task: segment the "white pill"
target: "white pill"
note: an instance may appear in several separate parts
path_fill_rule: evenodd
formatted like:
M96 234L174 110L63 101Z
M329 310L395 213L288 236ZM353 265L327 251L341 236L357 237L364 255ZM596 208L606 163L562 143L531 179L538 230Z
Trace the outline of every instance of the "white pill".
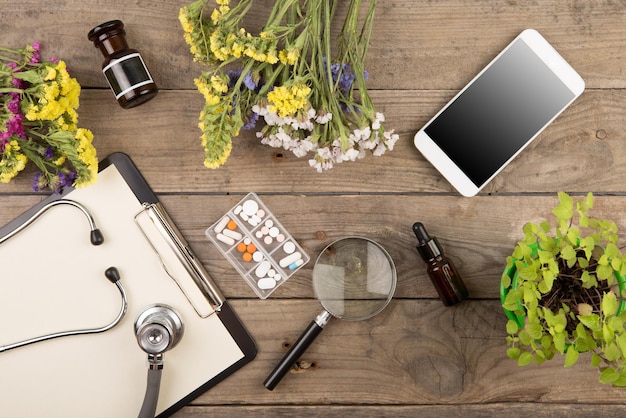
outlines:
M273 278L278 282L278 281L282 280L282 276L280 274L276 274Z
M266 235L269 234L269 228L265 226L263 226L260 231L262 235Z
M287 241L283 246L283 251L287 254L291 254L295 251L296 247L294 243L291 241Z
M265 244L267 245L271 245L273 243L273 239L272 237L268 235L269 236L265 236L264 241Z
M271 289L275 287L276 287L276 280L272 278L263 278L258 281L257 284L259 288L264 290Z
M263 234L261 230L257 230L255 234L256 238L258 238L258 239L262 238L264 234Z
M235 215L239 215L239 214L242 210L243 209L242 205L238 205L233 211Z
M230 219L228 216L223 217L214 228L214 232L216 233L220 233L226 226Z
M260 262L263 258L263 254L259 251L255 251L252 256L253 261L258 262Z
M228 245L233 245L235 242L235 240L221 233L217 233L219 234L216 234L216 239Z
M267 276L270 277L274 277L276 275L276 271L274 269L270 269L269 271L268 269Z
M276 240L280 243L284 242L286 237L282 234L278 234L276 238Z
M261 221L261 219L255 214L253 215L252 215L248 221L249 224L254 227L258 225Z
M256 201L252 200L248 200L243 203L243 211L246 215L251 216L256 214L259 208L258 204Z
M252 241L251 238L247 237L245 237L243 241L243 242L245 245L249 245Z
M274 222L270 219L269 219L263 224L268 228L270 228L274 226Z
M273 227L269 229L269 235L274 238L278 236L280 232L278 228L277 227Z
M270 269L271 268L271 264L269 261L265 260L259 264L255 270L255 275L260 278L261 278L265 277L267 273Z
M248 221L249 217L246 213L242 212L240 215L240 216L244 221Z
M302 254L299 252L295 252L285 257L279 261L279 265L284 268L302 258Z
M236 231L228 229L224 229L222 232L222 234L235 240L239 240L243 237L242 234Z
M262 219L266 214L264 210L262 209L260 209L258 210L256 215L260 218Z

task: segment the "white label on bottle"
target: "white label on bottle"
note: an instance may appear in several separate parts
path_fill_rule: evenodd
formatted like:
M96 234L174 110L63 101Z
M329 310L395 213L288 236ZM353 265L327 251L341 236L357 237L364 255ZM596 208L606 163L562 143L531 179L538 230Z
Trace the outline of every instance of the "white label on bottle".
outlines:
M133 53L120 58L112 60L107 66L103 68L103 72L111 88L115 95L116 99L118 99L130 91L137 88L154 82L140 54L138 53Z

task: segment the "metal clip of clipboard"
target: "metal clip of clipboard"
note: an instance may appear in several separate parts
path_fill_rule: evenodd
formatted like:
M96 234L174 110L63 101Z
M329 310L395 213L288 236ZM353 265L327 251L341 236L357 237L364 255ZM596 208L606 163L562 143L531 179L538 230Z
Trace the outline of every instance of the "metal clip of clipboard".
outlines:
M224 302L224 298L206 270L197 260L186 241L165 210L160 203L143 203L143 210L135 216L135 221L151 246L158 256L165 271L172 280L176 283L196 312L201 318L205 318L216 312L219 312ZM159 234L167 244L192 280L198 290L190 289L187 285L185 278L179 278L168 268L168 264L145 228L139 218L143 213L147 216ZM193 293L197 294L197 290L209 304L211 309L202 309L203 302L193 297Z

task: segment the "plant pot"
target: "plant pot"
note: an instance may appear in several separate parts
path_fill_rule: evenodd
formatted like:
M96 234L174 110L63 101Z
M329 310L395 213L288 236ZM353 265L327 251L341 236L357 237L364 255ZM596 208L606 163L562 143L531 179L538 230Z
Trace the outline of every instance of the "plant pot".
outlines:
M511 286L506 288L500 283L500 299L502 304L504 304L505 299L510 290L517 288L517 281L518 273L514 262L510 268L505 268L504 274L508 275L511 280ZM626 310L626 299L622 298L622 295L626 294L626 276L623 276L616 272L614 272L619 290L618 299L619 297L618 314ZM515 321L520 328L523 328L525 323L525 316L517 314L514 312L507 309L503 308L505 315L511 320ZM534 255L536 253L537 249L536 243L531 246ZM522 309L521 301L519 307Z

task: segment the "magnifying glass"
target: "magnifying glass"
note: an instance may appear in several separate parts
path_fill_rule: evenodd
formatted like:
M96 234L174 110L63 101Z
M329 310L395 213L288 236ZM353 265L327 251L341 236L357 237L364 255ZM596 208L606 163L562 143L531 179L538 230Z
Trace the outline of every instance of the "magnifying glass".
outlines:
M393 261L385 249L377 243L369 239L361 237L346 237L333 242L324 249L318 257L313 270L313 285L316 296L324 309L301 335L266 379L263 386L272 391L291 367L301 356L322 330L331 317L352 321L369 319L383 310L391 300L396 286L396 271Z

